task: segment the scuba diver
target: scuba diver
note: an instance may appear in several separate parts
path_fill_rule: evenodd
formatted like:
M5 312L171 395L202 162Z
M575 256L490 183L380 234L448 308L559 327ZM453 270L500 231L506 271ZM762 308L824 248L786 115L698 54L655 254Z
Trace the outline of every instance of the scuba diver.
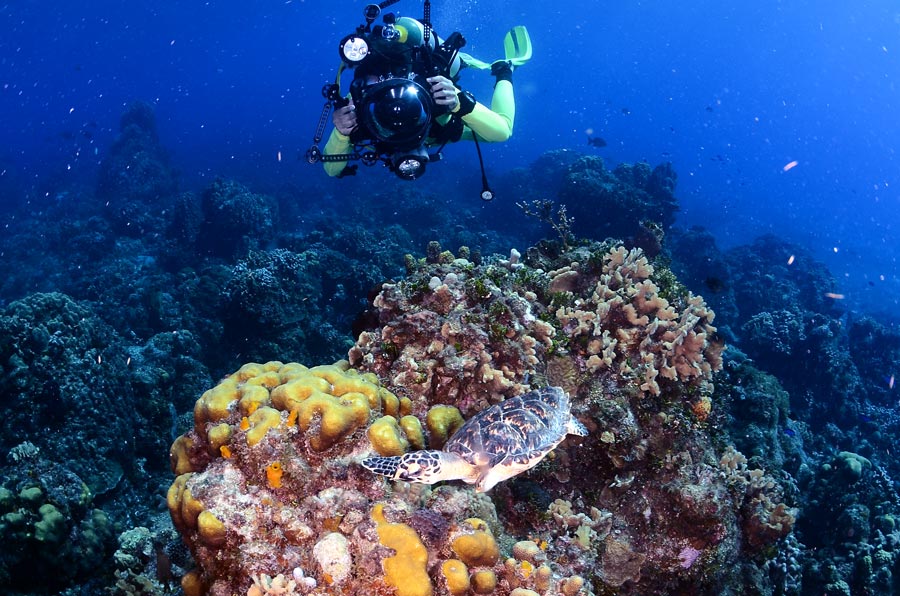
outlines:
M425 0L425 18L421 21L386 13L382 25L373 25L381 10L399 0L386 0L380 4L367 6L364 13L366 24L358 27L356 33L346 36L340 44L341 64L335 84L325 86L323 93L327 100L312 146L306 155L310 163L321 161L330 177L355 174L357 165L347 163L358 160L369 166L381 162L402 179L413 180L424 174L426 163L439 159L446 143L467 139L474 140L482 168L483 198L487 200L493 197L486 180L479 141L498 142L507 140L512 134L515 112L512 79L513 70L531 58L531 44L525 26L514 27L504 38L505 58L488 64L459 51L466 43L458 32L443 40L430 29L430 0ZM460 70L466 66L489 71L496 79L490 108L477 101L472 94L457 87ZM328 112L333 108L333 128L323 151L318 149ZM353 68L354 76L346 95L340 90L341 75L346 68Z

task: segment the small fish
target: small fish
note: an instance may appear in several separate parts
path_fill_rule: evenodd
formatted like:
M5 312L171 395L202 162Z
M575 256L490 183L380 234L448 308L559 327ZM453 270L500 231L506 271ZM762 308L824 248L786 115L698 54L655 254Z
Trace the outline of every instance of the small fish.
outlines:
M621 113L625 115L627 115L631 114L631 110L628 108L627 107L623 107L622 109L621 107Z
M606 140L598 136L594 137L589 136L587 140L588 144L596 148L602 148L607 146Z
M783 430L784 434L789 437L795 437L797 433L796 432L796 431L791 428L787 427L786 426Z
M705 111L710 113L714 111L714 108L711 106L706 106Z

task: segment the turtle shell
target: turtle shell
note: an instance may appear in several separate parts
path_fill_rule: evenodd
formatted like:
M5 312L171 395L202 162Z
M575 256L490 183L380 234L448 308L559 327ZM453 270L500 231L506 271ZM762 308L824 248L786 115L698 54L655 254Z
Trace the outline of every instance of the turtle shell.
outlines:
M535 464L567 435L567 425L570 419L570 400L565 391L558 387L545 387L504 401L480 412L468 420L445 444L444 451L452 452L474 466L481 468L490 468L502 462L504 466L527 467Z

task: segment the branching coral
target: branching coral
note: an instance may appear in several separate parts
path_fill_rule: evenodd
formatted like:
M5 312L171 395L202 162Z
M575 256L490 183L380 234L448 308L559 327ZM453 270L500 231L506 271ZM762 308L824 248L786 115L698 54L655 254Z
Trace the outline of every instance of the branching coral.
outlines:
M716 330L712 325L714 313L706 307L702 297L692 295L663 297L660 287L653 281L654 269L639 249L628 250L620 246L603 255L600 273L589 299L576 298L556 309L556 316L570 340L570 349L584 358L587 370L593 373L609 370L636 381L642 391L655 396L660 395L666 382L675 382L702 387L721 366L722 345L713 338ZM552 273L551 286L561 290L567 287L574 273L585 266L575 264Z

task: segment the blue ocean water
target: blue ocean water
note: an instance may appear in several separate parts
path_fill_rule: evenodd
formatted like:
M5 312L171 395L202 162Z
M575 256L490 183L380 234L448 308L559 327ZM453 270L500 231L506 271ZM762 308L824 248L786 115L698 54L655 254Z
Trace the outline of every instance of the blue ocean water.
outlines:
M720 249L747 256L749 268L722 280L714 262L694 280L716 309L735 288L759 300L757 318L727 331L739 336L722 393L741 416L764 431L735 435L749 457L758 443L776 443L791 504L826 511L829 471L845 481L836 461L863 476L856 452L878 472L855 486L872 504L872 526L890 537L900 505L894 480L900 469L890 449L900 434L895 384L900 358L897 306L900 301L900 183L896 153L900 135L900 8L888 1L846 2L809 0L572 2L432 0L432 20L437 34L464 33L467 52L488 62L503 56L502 36L512 25L528 26L534 57L514 73L517 113L513 137L503 144L482 144L487 175L500 191L492 203L480 200L481 173L473 144L452 144L421 179L401 186L385 168L361 166L357 177L336 180L305 160L324 102L322 87L335 80L339 40L360 25L365 2L355 0L199 1L74 3L0 0L0 263L6 279L39 280L40 287L1 285L0 307L36 292L63 288L99 311L128 349L109 358L103 329L79 329L64 353L90 356L72 366L87 396L94 378L129 379L122 418L144 431L109 449L136 463L124 473L115 461L95 481L119 514L142 491L156 492L171 479L164 454L173 437L185 430L184 414L210 382L249 358L243 318L257 317L274 334L253 339L269 357L284 345L339 350L370 285L401 275L403 242L444 233L522 249L537 239L508 182L549 152L566 150L603 158L607 168L646 160L652 167L669 162L677 173L678 228L704 227ZM218 178L234 181L283 203L278 249L250 258L248 246L195 242L201 223L175 225L188 210L151 215L154 237L141 238L96 202L97 178L120 133L120 119L138 100L152 106L160 143L195 207ZM34 436L78 417L54 408L72 386L59 387L46 360L32 372L40 383ZM23 322L25 342L0 340L0 407L14 408L23 357L10 346L52 344ZM355 279L318 279L307 305L306 244L326 247L315 266L338 273L349 262ZM253 297L252 269L283 275L263 305L240 303L242 292ZM468 69L459 83L486 103L494 81L487 73ZM832 556L832 544L807 526L810 568ZM31 313L58 308L74 323L91 317L58 297L40 302ZM386 228L370 235L341 235L342 214ZM778 377L770 386L743 372L747 360L746 349L760 368ZM388 10L419 19L421 0L401 0ZM791 248L740 249L769 233ZM7 427L21 430L5 449L27 437L26 425L10 414ZM41 274L21 275L39 252L45 259ZM391 269L370 268L364 258L396 258ZM822 287L818 261L837 279L836 287ZM757 297L752 290L762 279L772 282L772 295ZM24 308L0 323L30 321ZM166 205L173 210L192 202L171 195ZM532 198L545 191L541 179L530 179ZM856 532L865 513L844 520ZM723 336L733 313L722 308ZM900 548L886 547L892 561L900 560ZM814 587L829 580L811 571ZM178 245L193 224L191 242ZM172 391L173 378L189 390ZM875 314L884 329L863 318Z
M489 169L498 172L529 163L547 149L586 147L588 133L606 138L608 146L598 152L608 161L672 161L678 173L682 223L705 225L725 248L770 232L809 247L840 279L848 304L891 310L900 289L897 267L897 217L900 212L896 162L900 13L890 2L689 2L433 2L433 22L438 33L464 32L468 52L488 60L500 58L502 34L516 23L528 25L535 50L533 60L516 75L518 113L513 140L485 150ZM19 200L58 179L87 179L117 132L118 117L128 103L138 98L154 104L161 136L189 188L221 174L255 181L306 180L322 173L295 160L308 147L322 103L320 87L333 77L338 62L336 42L361 22L362 2L286 1L249 5L237 2L170 2L163 6L102 1L91 3L8 2L0 8L0 129L4 179L22 181L4 202ZM464 179L475 176L472 148L456 147L440 167ZM484 97L493 81L481 72L466 72L461 83ZM404 0L391 9L418 18L420 3Z

